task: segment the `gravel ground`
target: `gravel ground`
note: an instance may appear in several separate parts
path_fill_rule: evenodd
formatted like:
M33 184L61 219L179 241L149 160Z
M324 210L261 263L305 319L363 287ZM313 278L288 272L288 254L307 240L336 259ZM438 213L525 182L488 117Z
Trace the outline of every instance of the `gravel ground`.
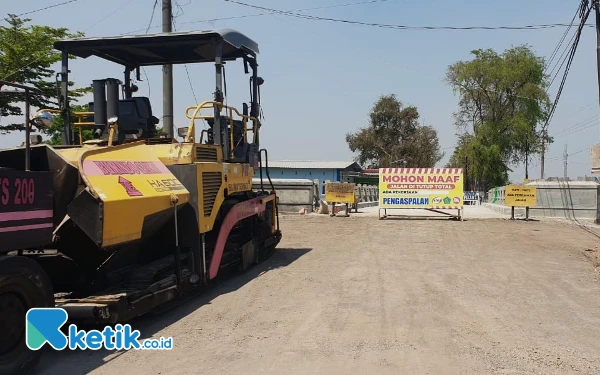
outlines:
M99 374L202 374L216 372L223 374L247 373L292 374L332 373L391 374L600 374L600 286L597 269L600 238L593 231L562 223L510 221L503 219L473 219L463 222L447 220L380 220L367 212L347 218L309 215L283 217L281 221L284 238L277 252L267 261L242 274L222 280L208 292L158 316L140 318L132 323L145 335L174 337L173 351L131 351L123 353L101 351L47 353L39 367L39 373L50 374L90 373Z

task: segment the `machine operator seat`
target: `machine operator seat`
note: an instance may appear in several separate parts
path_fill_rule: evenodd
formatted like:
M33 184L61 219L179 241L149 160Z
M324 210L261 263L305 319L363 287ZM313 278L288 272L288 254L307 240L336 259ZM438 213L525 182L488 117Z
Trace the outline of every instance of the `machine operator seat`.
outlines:
M233 120L233 131L229 128L230 124L230 118L222 115L220 118L221 125L221 129L229 129L229 136L231 137L233 132L234 158L232 161L239 162L248 162L248 155L249 149L248 144L244 141L243 122L240 120ZM213 130L214 122L214 118L205 119L210 127L207 144L214 144Z
M152 115L152 110L149 98L145 97L131 97L133 98L119 100L118 133L118 138L117 143L121 144L125 141L126 135L133 135L137 134L140 138L152 138L156 137L156 126L159 122L158 118ZM94 103L89 103L90 111L94 110Z
M119 116L118 120L119 132L119 142L127 134L137 134L141 131L140 138L154 138L156 135L156 126L159 122L159 119L152 115L152 110L149 98L145 97L133 97L129 99L123 99L119 101Z

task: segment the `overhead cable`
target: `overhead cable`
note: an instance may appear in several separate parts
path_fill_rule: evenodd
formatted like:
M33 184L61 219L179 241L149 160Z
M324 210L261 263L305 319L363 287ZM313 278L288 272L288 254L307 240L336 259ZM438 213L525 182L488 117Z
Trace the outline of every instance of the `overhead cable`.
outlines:
M316 16L296 13L293 11L286 11L254 5L235 0L221 0L225 2L234 3L243 6L262 10L283 15L299 18L324 21L344 23L383 28L403 30L529 30L546 29L558 27L569 27L570 24L561 23L547 24L540 24L516 26L435 26L413 26L393 24L388 24L367 22ZM595 25L583 25L593 27Z
M48 6L41 8L36 9L31 11L25 12L18 15L16 16L20 17L24 15L30 14L45 10L75 2L79 1L81 0L69 0L63 2Z
M582 0L582 1L579 7L579 11L581 15L581 21L577 31L575 39L571 46L567 64L565 68L562 80L556 96L549 113L546 121L543 127L544 130L546 130L553 116L560 98L563 89L573 61L579 42L581 35L582 30L592 9L588 4L587 0Z

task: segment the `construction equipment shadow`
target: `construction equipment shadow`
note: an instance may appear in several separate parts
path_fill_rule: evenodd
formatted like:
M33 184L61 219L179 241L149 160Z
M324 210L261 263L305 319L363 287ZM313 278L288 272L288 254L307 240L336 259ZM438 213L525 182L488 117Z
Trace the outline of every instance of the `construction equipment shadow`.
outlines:
M288 266L313 249L310 248L283 248L275 250L269 258L241 272L236 269L222 269L219 274L208 287L188 296L179 299L145 315L134 319L128 322L133 328L140 331L140 340L154 336L158 332L179 321L203 306L211 303L215 298L235 291L241 288L249 282L268 272ZM34 374L77 373L88 373L117 358L126 351L115 352L110 350L85 350L85 355L81 349L73 351L66 349L62 351L48 350ZM88 330L95 329L102 330L104 326L78 326L78 328ZM173 337L175 350L177 346L177 337Z

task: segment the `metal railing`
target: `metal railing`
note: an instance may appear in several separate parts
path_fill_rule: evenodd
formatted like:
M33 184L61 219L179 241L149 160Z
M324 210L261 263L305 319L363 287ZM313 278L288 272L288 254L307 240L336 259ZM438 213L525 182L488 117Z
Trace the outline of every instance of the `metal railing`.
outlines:
M198 105L187 107L185 111L186 116L190 121L189 127L184 142L185 143L195 142L195 120L203 120L214 119L214 115L200 115L200 111L203 109L214 109L216 104L218 111L225 109L228 115L226 117L232 130L232 134L229 138L230 145L229 149L230 157L233 155L234 149L234 140L233 136L234 120L234 113L242 119L244 143L248 143L248 131L252 131L253 135L253 143L255 143L258 135L258 118L241 113L235 108L216 101L204 101ZM251 128L248 128L248 120L253 122ZM201 140L202 142L205 130L201 131ZM193 110L192 114L189 113Z
M77 127L79 136L79 145L83 145L83 128L89 126L95 126L95 122L91 121L84 121L85 117L93 116L95 112L73 112L70 114L78 119L70 125ZM43 112L47 112L55 115L59 115L63 112L57 109L40 109L37 113Z

